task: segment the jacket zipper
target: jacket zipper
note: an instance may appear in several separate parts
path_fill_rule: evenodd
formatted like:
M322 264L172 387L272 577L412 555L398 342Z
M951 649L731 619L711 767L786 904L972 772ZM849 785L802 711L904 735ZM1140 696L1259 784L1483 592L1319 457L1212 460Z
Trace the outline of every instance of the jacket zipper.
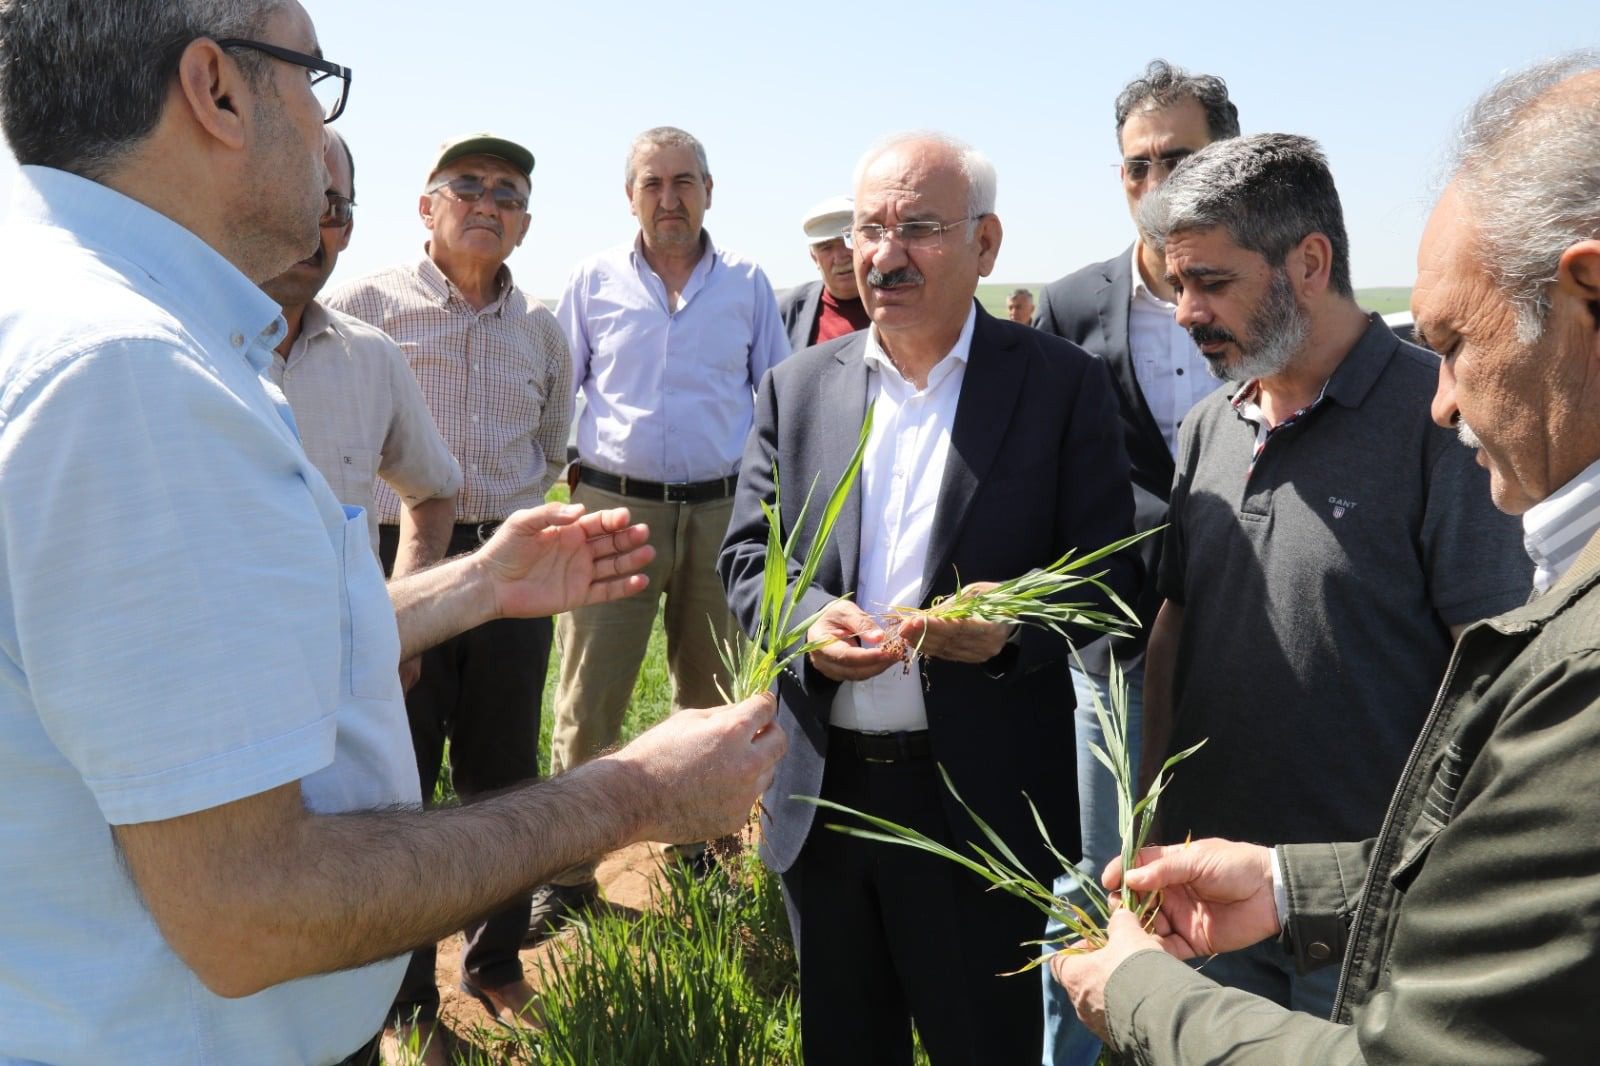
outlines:
M1400 801L1399 788L1407 782L1413 773L1443 707L1460 659L1461 643L1458 639L1433 705L1403 768L1394 801L1390 804L1379 832L1362 891L1352 918L1351 933L1341 967L1340 977L1330 1019L1337 1020L1347 997L1348 985L1353 968L1354 949L1359 939L1368 902L1374 890L1376 874L1387 850L1387 840L1395 820Z

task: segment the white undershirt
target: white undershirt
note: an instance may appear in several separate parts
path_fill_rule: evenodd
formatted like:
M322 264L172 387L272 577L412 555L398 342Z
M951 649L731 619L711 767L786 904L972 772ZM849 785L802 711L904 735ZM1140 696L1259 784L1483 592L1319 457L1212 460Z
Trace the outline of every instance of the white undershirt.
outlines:
M1207 362L1188 333L1176 320L1176 306L1154 294L1144 283L1139 260L1139 246L1136 242L1132 257L1133 290L1129 318L1129 346L1135 378L1171 453L1176 456L1178 427L1190 409L1222 383L1210 374Z
M870 328L863 355L869 369L868 396L874 404L873 424L864 455L861 473L860 563L855 601L867 612L881 618L893 606L917 607L923 583L933 522L975 323L973 310L950 352L930 370L926 387L918 392L898 371L879 345L875 327ZM832 705L831 723L859 731L908 731L928 728L920 671L893 667L867 681L842 683Z

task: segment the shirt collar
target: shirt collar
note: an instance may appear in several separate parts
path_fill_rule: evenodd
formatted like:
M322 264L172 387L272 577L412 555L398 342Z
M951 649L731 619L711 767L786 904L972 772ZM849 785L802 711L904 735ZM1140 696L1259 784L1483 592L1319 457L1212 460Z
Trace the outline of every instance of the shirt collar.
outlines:
M976 302L974 301L954 346L933 368L929 373L927 388L932 389L958 366L965 366L969 361L976 318ZM877 327L875 323L869 327L863 353L863 357L869 368L891 373L901 380L905 380L879 343Z
M689 303L693 296L704 284L715 264L719 254L709 230L702 228L703 253L680 294L680 308ZM633 267L642 279L647 275L656 276L644 254L642 230L635 237L630 256Z
M313 298L306 305L302 313L300 338L310 338L328 331L338 331L337 323L325 307Z
M63 229L86 247L102 249L127 261L191 308L195 317L229 338L260 371L284 329L279 306L219 252L173 219L104 185L61 170L25 164L13 189L12 218ZM250 354L264 344L266 356Z
M1305 411L1326 399L1350 408L1358 408L1383 372L1401 342L1378 314L1370 314L1367 328L1341 361L1324 385L1317 398ZM1235 392L1230 401L1236 410L1255 401L1259 393L1259 379L1251 379Z
M1539 591L1546 591L1560 579L1600 528L1600 460L1597 460L1565 485L1523 514L1524 545L1536 568L1534 582Z
M465 302L465 298L453 281L449 279L432 259L425 244L423 254L415 269L424 286L437 298L441 306L446 306L453 298ZM498 290L496 298L478 313L498 313L514 290L514 282L508 264L502 263L495 274Z
M1154 293L1144 282L1140 257L1141 242L1136 240L1130 253L1131 263L1131 275L1133 286L1133 302L1143 300L1165 311L1176 312L1176 304L1166 300Z

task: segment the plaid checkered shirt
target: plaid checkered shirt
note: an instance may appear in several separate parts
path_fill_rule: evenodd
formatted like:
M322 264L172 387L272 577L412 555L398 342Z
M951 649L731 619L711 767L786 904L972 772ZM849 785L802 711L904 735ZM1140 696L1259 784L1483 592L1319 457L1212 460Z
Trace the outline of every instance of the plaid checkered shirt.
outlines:
M399 345L418 380L434 420L462 470L464 483L456 502L458 524L503 519L516 509L537 505L563 469L573 404L570 356L566 340L550 310L515 287L508 268L501 266L499 297L480 311L475 309L427 256L413 264L391 268L345 284L325 298L324 303L386 331ZM401 501L381 481L373 492L381 523L397 524Z

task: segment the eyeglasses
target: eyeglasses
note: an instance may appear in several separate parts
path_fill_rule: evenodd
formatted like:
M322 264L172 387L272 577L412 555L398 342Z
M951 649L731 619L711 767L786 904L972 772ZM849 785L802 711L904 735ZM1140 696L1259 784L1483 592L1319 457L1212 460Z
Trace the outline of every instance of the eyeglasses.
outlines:
M507 185L488 186L477 176L465 175L437 183L425 191L432 193L447 191L452 198L464 203L477 203L487 192L499 208L508 211L524 211L528 205L528 198L514 187Z
M341 115L346 105L352 74L351 69L312 55L253 40L232 38L215 41L220 48L243 48L260 52L278 60L306 68L312 90L323 107L324 123L331 123Z
M1114 166L1121 167L1127 179L1135 183L1144 182L1153 169L1159 171L1163 178L1170 176L1173 170L1185 159L1194 153L1189 150L1183 150L1164 155L1156 159L1138 158L1129 158Z
M946 230L984 217L980 215L966 217L946 222L931 220L908 221L888 228L880 224L857 224L843 233L846 246L852 249L871 249L881 244L887 235L892 234L898 243L907 248L933 247L941 243L943 234Z
M325 228L342 228L352 221L355 203L353 199L330 190L326 194L326 209L320 220L320 227Z

